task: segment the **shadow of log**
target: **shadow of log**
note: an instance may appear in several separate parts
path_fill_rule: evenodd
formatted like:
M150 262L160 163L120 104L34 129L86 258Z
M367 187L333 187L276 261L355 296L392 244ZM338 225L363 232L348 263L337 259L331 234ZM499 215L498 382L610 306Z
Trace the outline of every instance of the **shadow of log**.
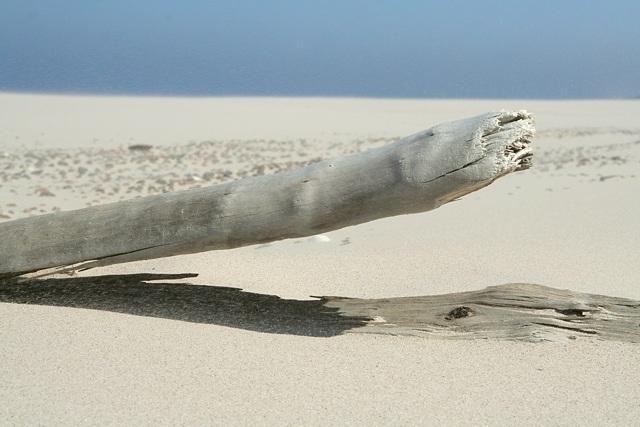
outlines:
M531 284L508 284L472 291L440 295L370 299L335 297L320 297L314 300L290 300L271 295L246 292L237 288L164 282L146 283L150 281L166 281L193 277L197 274L133 274L126 275L18 280L0 280L0 302L82 308L224 326L260 332L323 337L329 337L346 333L363 333L420 336L453 339L484 339L489 338L526 341L558 341L582 337L629 342L640 342L640 302L628 299L576 292Z
M194 277L198 274L132 274L126 275L38 279L23 282L11 281L0 281L0 302L81 308L209 324L213 324L261 332L323 337L338 335L347 330L365 325L367 319L363 317L353 317L340 315L337 308L325 307L323 299L307 300L287 300L274 295L268 295L245 292L237 288L162 282L147 283L147 281L172 280Z

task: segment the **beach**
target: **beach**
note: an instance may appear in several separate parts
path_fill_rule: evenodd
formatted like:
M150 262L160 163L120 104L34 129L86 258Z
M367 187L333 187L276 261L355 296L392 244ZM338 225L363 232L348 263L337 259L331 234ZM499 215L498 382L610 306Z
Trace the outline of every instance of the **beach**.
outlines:
M640 203L640 101L425 100L322 98L191 98L4 94L0 95L0 221L90 206L298 168L313 162L378 147L443 122L501 109L528 110L536 115L534 168L506 176L488 187L431 212L388 218L302 239L118 265L82 272L78 276L195 273L197 277L161 280L164 285L178 284L241 289L252 294L308 301L312 295L383 298L463 292L506 283L529 283L640 300ZM563 342L526 343L497 340L463 340L352 333L324 336L311 330L285 331L259 317L243 318L229 310L206 322L153 309L136 307L125 301L108 305L93 301L53 304L44 293L40 303L0 303L1 424L186 424L335 425L496 424L566 424L613 425L634 422L640 415L640 354L638 344L599 340L585 335Z

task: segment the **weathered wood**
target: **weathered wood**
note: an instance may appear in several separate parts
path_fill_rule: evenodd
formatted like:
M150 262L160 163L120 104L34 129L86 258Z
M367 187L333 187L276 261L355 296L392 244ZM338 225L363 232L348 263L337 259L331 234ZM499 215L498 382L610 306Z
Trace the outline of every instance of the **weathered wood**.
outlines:
M335 297L322 297L312 300L283 299L277 296L246 292L236 288L175 283L166 280L187 279L196 274L136 274L122 275L21 280L17 278L0 280L0 302L83 308L231 327L261 332L326 337L344 334L386 334L448 339L498 339L524 341L560 341L578 338L612 340L626 342L640 342L640 301L575 292L528 284L511 284L491 287L477 291L440 295L374 299Z
M289 238L308 236L389 216L428 211L485 186L507 173L529 167L531 155L529 145L534 131L531 115L526 112L499 112L439 125L386 146L355 155L319 162L295 171L251 178L204 188L172 193L0 223L0 277L90 261L77 267L83 268L218 249L225 249Z
M462 339L492 338L531 341L556 341L586 337L631 342L640 342L640 301L557 289L534 284L507 284L476 291L419 297L408 297L381 299L357 299L324 297L325 306L338 309L343 315L351 317L366 317L372 319L366 326L353 331L359 333L378 333Z

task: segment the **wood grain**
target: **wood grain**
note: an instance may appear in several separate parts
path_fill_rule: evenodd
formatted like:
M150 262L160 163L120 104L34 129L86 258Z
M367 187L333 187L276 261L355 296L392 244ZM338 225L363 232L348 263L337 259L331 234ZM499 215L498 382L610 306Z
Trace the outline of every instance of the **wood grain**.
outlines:
M118 263L219 249L226 249L290 238L309 236L385 217L431 210L487 185L503 175L529 167L531 156L530 143L534 132L532 115L523 111L490 113L464 120L439 125L391 144L359 154L319 162L294 171L250 178L199 189L163 194L71 211L50 214L0 223L0 278L54 267L88 268Z
M324 298L326 307L336 308L346 316L361 316L372 319L365 327L358 329L357 333L374 333L436 337L455 339L497 338L501 339L531 341L558 341L583 337L632 342L640 342L640 301L557 289L545 286L529 284L508 284L475 291L432 296L374 299Z

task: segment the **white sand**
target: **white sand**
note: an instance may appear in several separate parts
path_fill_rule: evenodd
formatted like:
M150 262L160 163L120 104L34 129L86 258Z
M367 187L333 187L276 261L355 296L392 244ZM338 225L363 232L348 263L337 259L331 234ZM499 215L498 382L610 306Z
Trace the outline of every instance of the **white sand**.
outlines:
M312 99L198 99L66 97L0 94L0 212L15 218L58 207L65 209L161 191L155 180L164 172L174 172L174 189L230 179L219 174L196 182L188 174L201 176L207 168L229 170L232 178L261 171L252 169L256 164L276 164L263 172L296 166L314 158L361 150L434 124L498 108L525 108L538 114L535 169L507 177L481 191L430 213L386 219L326 234L327 239L308 239L110 267L90 274L157 273L200 273L198 278L181 280L186 283L239 287L252 292L301 299L313 295L340 295L370 298L456 292L516 281L640 299L640 119L640 102L463 101ZM262 333L243 328L74 308L1 303L0 308L0 421L9 424L374 424L635 424L640 414L640 346L581 338L567 343L528 344L497 341L447 341L401 337L348 335L326 338ZM91 194L106 175L120 191ZM130 153L127 144L160 144L149 153ZM151 190L147 181L126 192L130 179L145 179L146 174L154 176ZM218 156L218 163L195 162L201 152ZM73 175L79 164L89 157L92 163L81 177ZM70 188L62 188L60 170L66 171ZM38 196L39 187L49 188L56 196ZM34 169L20 177L27 164ZM230 139L260 141L229 143Z

